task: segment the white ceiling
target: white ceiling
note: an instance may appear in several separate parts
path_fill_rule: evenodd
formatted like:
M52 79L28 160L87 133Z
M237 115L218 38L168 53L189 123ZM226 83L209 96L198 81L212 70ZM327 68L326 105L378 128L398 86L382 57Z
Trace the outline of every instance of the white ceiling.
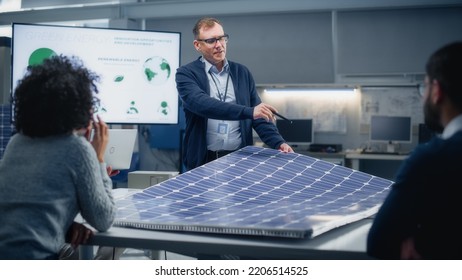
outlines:
M117 1L97 0L22 0L21 5L23 10L17 11L0 12L0 25L15 22L44 22L103 19L144 19L165 18L186 17L208 15L226 15L299 12L308 11L362 10L375 9L450 7L462 6L462 0L143 0L121 0ZM55 5L52 9L49 5ZM12 0L1 0L7 2Z
M251 8L258 2L257 6L265 5L269 2L278 2L283 5L289 7L293 5L299 6L302 4L304 8L315 9L344 9L367 8L383 7L406 6L417 6L440 5L459 3L462 1L430 0L294 0L280 0L276 1L260 0L247 0L244 6L246 8ZM28 0L1 0L0 3L5 2L20 2L22 8L33 8L51 6L56 6L84 4L114 4L141 3L146 2L159 4L170 4L174 5L178 3L193 3L199 5L204 2L207 5L220 5L220 2L241 2L239 1L213 0L204 0L200 1L194 0L111 0Z

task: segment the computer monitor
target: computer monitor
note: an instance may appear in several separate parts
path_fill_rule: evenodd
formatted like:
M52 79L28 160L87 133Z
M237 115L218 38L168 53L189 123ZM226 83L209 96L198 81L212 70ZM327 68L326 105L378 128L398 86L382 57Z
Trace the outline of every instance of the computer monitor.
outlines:
M312 143L314 138L313 135L313 119L294 119L289 121L277 119L276 124L277 128L281 135L289 145L308 145Z
M18 80L22 79L27 67L41 63L46 58L56 55L77 56L82 60L85 66L99 75L101 79L97 85L99 92L98 97L101 101L95 113L101 116L105 122L112 124L178 124L179 99L175 81L175 74L180 62L180 47L181 33L149 30L137 30L106 28L99 28L64 26L39 24L30 24L12 23L12 72L11 87L14 93Z
M385 142L388 144L387 148L387 152L394 152L394 144L405 143L412 143L412 124L410 116L396 116L376 115L372 115L370 125L370 142Z

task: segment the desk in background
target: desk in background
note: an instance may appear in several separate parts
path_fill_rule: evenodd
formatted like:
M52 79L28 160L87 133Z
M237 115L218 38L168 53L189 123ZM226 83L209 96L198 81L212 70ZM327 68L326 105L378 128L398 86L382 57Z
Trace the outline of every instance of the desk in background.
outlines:
M299 150L295 149L294 152L323 160L326 161L340 165L345 166L345 153L341 152L334 153L320 152L311 152L307 150Z
M405 160L409 155L381 154L372 154L350 153L345 153L345 165L350 168L383 178L388 179L393 181L395 179L397 172L401 165L403 160Z
M406 159L409 155L381 154L367 154L343 152L334 153L316 152L311 152L307 150L295 150L295 152L301 154L348 167L360 171L373 175L385 178L390 180L394 180L396 172L402 161ZM376 168L363 168L361 163L365 163L367 162L373 162Z
M369 154L341 152L336 153L316 152L311 152L307 150L293 150L297 153L320 159L326 161L334 163L345 166L351 168L355 170L362 171L360 167L360 161L364 160L381 161L396 161L400 163L409 156L407 155L385 154Z
M341 152L330 153L326 152L313 152L309 151L309 146L305 146L297 147L293 147L295 153L297 153L330 162L344 166L345 164L345 153ZM254 146L261 147L269 147L265 144L257 141Z
M387 160L398 161L402 161L408 157L408 155L380 154L371 154L351 153L346 153L345 155L345 159L350 161L352 163L349 167L356 170L360 170L360 166L359 164L360 160Z

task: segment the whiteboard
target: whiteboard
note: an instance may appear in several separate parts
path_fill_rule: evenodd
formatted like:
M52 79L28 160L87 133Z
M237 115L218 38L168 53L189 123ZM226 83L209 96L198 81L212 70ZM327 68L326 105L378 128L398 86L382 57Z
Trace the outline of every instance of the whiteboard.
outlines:
M361 124L370 124L370 115L376 115L408 116L411 116L413 124L423 123L423 103L417 87L406 87L363 87L361 90Z

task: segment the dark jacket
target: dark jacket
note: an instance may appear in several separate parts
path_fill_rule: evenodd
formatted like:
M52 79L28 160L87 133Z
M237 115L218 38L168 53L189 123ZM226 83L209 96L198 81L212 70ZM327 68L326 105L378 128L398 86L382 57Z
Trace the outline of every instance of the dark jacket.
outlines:
M454 227L460 220L462 209L460 205L462 197L462 181L460 180L462 172L462 130L447 139L441 139L436 137L428 143L418 146L403 164L399 171L392 189L376 215L368 236L367 251L370 256L381 259L399 259L402 240L410 237L414 238L417 251L425 259L462 259L462 240L459 231Z
M207 119L210 118L221 120L240 120L240 124L242 141L241 147L253 145L253 137L252 128L255 129L261 140L271 148L277 148L285 141L279 134L274 124L263 119L253 120L253 108L262 102L261 101L256 90L255 83L249 70L243 65L229 61L230 73L233 83L236 99L236 104L226 103L210 97L210 92L208 79L205 72L205 64L199 59L177 69L176 78L177 89L182 102L185 114L186 123L184 141L184 154L183 156L185 167L189 170L199 166L206 162L207 147L206 139L207 123Z

